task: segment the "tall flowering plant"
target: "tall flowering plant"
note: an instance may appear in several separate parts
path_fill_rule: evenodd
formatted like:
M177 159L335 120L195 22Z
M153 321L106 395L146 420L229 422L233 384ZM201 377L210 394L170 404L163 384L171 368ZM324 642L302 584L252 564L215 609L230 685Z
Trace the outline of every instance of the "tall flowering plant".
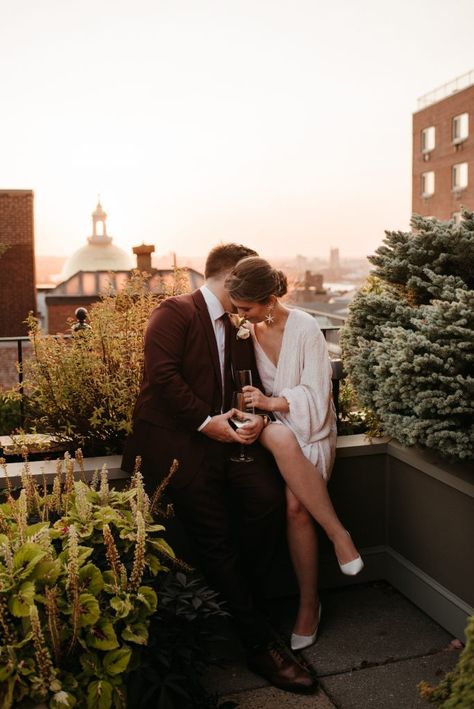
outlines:
M22 473L22 486L18 495L9 485L5 500L0 507L0 709L18 706L25 700L46 703L51 709L82 707L103 709L126 706L125 674L139 665L141 650L147 644L150 620L157 607L157 596L153 586L157 577L169 571L165 563L175 560L173 552L162 536L165 527L154 522L152 514L159 501L159 492L151 501L144 490L142 477L137 467L128 490L120 491L110 488L105 467L89 484L84 479L81 454L77 454L82 479L75 479L75 461L66 455L64 461L59 461L52 489L36 483L26 461Z

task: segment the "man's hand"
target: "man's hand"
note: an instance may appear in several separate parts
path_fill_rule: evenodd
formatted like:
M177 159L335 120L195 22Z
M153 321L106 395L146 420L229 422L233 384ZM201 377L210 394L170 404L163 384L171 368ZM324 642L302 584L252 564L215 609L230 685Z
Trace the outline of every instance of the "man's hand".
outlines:
M245 425L237 429L236 433L240 442L247 445L254 443L258 438L264 426L264 421L262 416L252 414L235 410L234 411L240 418L244 417L246 421Z
M233 409L220 415L213 416L210 420L201 430L202 433L210 438L218 441L231 443L233 442L240 443L244 442L229 424L229 419L236 413L243 413Z
M273 397L266 396L256 387L247 385L242 388L242 390L244 393L245 403L250 406L266 411L273 411Z

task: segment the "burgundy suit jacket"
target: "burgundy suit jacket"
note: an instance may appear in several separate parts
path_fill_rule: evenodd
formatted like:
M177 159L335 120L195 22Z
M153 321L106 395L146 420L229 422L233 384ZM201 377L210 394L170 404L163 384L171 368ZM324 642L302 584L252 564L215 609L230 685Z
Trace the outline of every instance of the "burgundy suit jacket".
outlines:
M220 364L214 331L203 294L199 291L166 299L152 312L145 336L145 356L143 381L133 414L134 433L127 443L122 467L126 470L132 469L135 455L142 455L152 461L157 483L166 475L174 458L179 461L179 468L170 485L181 488L198 472L211 442L209 438L197 430L207 417L220 413L223 399ZM252 369L254 386L261 387L251 339L237 340L235 327L229 326L226 341L225 383L234 389L232 371L239 369ZM225 400L228 405L230 392L226 392Z

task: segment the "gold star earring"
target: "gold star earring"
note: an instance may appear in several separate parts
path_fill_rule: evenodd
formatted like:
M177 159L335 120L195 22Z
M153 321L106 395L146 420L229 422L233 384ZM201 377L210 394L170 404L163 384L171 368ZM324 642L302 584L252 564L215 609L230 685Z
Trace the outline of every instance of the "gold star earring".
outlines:
M268 306L267 314L265 316L265 322L268 326L272 326L275 320L273 313L273 312L275 305L276 304L272 303Z

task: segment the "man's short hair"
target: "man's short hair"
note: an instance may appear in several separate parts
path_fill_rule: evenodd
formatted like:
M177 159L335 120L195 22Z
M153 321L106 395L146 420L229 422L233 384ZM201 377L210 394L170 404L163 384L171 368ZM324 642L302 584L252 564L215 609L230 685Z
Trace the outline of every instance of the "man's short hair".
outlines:
M231 270L241 259L251 256L258 256L257 252L240 244L231 243L227 244L220 244L212 249L208 255L205 266L205 279L212 277L217 276L224 272Z

